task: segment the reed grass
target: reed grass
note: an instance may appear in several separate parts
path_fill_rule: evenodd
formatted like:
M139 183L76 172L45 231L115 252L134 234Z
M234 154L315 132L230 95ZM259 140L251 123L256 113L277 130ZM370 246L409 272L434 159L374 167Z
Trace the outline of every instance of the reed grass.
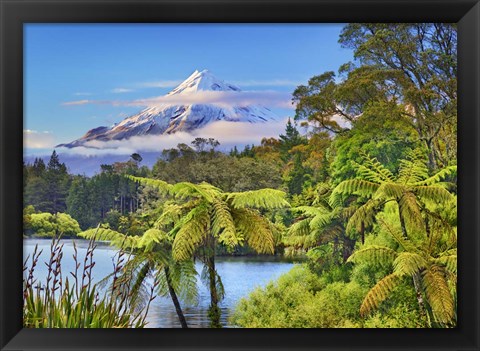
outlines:
M35 277L35 270L39 263L39 258L42 252L36 245L32 255L26 258L23 267L24 274L23 285L23 323L25 328L143 328L147 324L146 318L150 304L155 299L154 289L159 285L156 281L152 284L149 295L145 303L139 307L131 302L133 294L129 283L119 278L129 258L122 250L118 252L111 276L114 280L109 289L102 292L98 285L92 282L92 272L95 266L94 253L96 246L94 239L90 240L82 265L79 259L75 241L73 258L75 265L74 271L65 276L62 271L63 246L60 242L60 238L53 238L50 247L50 257L45 264L47 268L47 275L44 281L38 281Z

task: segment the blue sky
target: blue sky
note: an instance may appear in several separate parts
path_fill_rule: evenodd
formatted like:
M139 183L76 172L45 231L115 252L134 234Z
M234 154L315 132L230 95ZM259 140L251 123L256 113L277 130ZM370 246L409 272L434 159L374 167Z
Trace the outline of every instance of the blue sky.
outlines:
M109 126L142 109L137 107L104 103L67 104L76 101L128 101L156 97L166 94L195 70L208 69L219 78L238 85L244 91L274 91L286 95L294 90L297 85L306 84L309 78L328 70L337 70L340 65L353 59L352 51L340 47L337 41L343 25L337 24L153 24L27 24L25 30L24 129L28 136L27 151L46 151L56 144L76 139L92 128L105 125ZM293 116L294 109L276 108L275 112L282 117Z

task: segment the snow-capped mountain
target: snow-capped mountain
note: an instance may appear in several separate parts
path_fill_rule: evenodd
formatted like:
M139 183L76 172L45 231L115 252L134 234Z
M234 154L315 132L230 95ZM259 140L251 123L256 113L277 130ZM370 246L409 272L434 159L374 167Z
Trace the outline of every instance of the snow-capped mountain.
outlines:
M57 145L70 148L84 145L90 141L102 141L127 139L134 136L168 134L180 131L190 132L216 121L224 121L258 123L277 120L277 116L268 108L260 105L250 105L242 106L241 104L223 107L218 104L202 102L202 97L212 92L224 93L230 97L235 97L235 94L241 94L241 90L237 86L225 82L217 78L207 70L195 72L183 82L165 96L164 101L179 101L183 103L160 103L146 108L137 114L133 115L110 127L101 126L90 130L82 137L69 143Z

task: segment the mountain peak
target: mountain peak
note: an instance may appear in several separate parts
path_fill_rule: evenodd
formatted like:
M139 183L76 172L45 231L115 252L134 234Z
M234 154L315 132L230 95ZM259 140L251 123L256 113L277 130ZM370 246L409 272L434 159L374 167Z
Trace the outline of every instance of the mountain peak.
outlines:
M278 120L276 116L270 109L263 106L257 105L235 104L227 108L210 103L179 103L173 104L164 104L148 107L136 114L128 117L111 127L98 127L89 131L82 137L69 143L57 145L69 148L86 145L87 142L96 141L122 140L135 136L169 134L179 131L191 132L217 121L259 123ZM196 70L183 82L170 92L166 96L178 95L180 101L188 101L191 96L185 96L183 100L180 95L198 95L197 100L201 101L203 92L226 92L237 93L241 90L234 85L217 78L207 69L200 71Z
M201 71L196 70L184 81L169 93L167 95L185 94L196 93L200 91L241 91L238 87L232 84L227 83L213 75L209 70L205 69Z

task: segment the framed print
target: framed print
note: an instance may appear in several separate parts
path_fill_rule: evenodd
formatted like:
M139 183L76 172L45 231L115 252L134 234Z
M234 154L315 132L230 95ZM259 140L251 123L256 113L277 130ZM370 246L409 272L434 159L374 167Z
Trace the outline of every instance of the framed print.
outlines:
M2 13L1 178L1 301L1 350L102 349L256 349L431 349L479 350L479 294L479 72L480 6L477 1L279 1L240 2L236 1L0 1Z

